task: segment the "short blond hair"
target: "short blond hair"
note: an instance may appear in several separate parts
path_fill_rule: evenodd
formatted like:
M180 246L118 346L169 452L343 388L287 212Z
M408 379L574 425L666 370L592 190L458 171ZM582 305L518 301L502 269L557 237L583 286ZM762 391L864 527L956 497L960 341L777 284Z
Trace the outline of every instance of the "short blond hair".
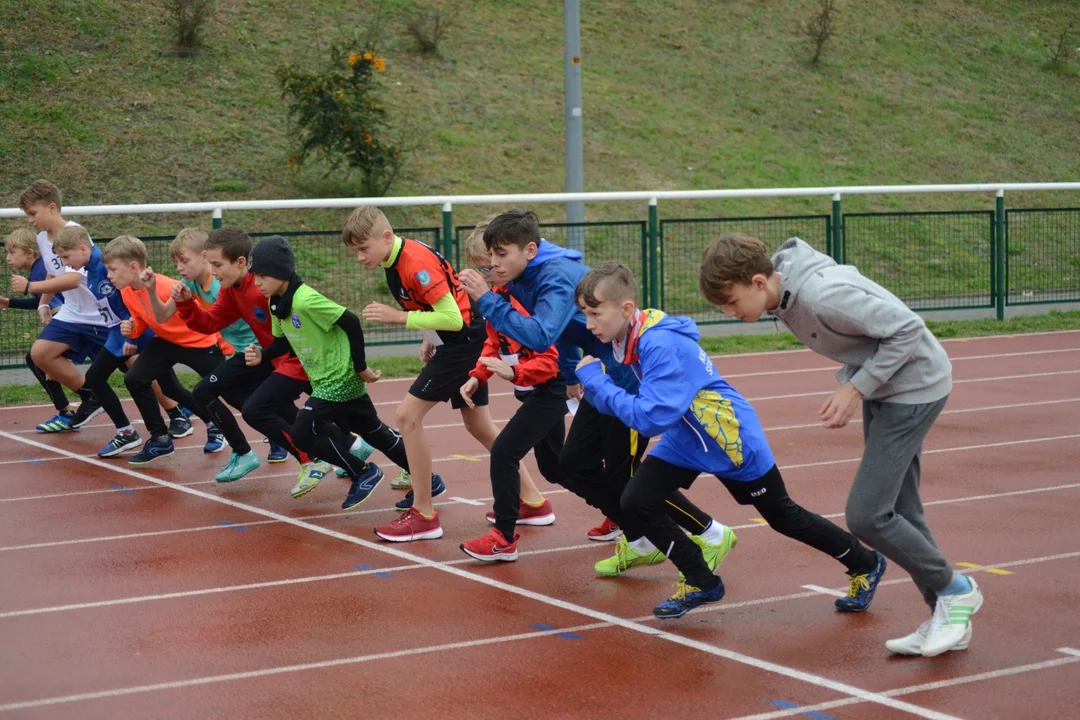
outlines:
M170 256L174 261L180 259L179 256L183 249L187 249L199 254L205 250L209 235L203 230L196 228L185 228L180 231L170 244L169 249Z
M484 241L484 232L497 215L493 214L481 219L467 237L462 245L466 260L470 265L481 266L490 262L491 253Z
M44 205L55 204L59 210L61 206L62 196L58 187L50 181L44 180L36 180L20 194L19 205L22 210L27 211L31 206L40 204Z
M5 248L9 251L17 249L22 250L31 254L36 258L40 255L36 239L36 234L27 227L17 229L8 235L4 240Z
M135 262L145 267L147 263L148 254L145 244L139 238L129 235L122 235L108 242L102 252L102 261L107 263L113 260L118 260L122 262Z
M91 247L92 245L88 232L83 227L76 225L71 225L63 228L55 234L52 246L55 253L72 251L81 246Z
M768 278L774 271L768 251L764 243L756 237L738 233L732 233L721 236L708 245L703 254L699 275L699 289L709 302L716 305L725 305L728 301L730 292L735 285L749 285L755 275L760 274Z
M356 209L345 222L342 233L342 240L345 245L352 247L360 245L385 229L393 229L382 211L374 206L361 206Z
M578 283L575 292L575 301L584 304L590 308L597 308L602 302L611 301L618 303L630 301L636 304L638 299L638 286L631 270L627 265L616 261L605 261L589 270ZM604 296L602 300L597 296L601 292Z

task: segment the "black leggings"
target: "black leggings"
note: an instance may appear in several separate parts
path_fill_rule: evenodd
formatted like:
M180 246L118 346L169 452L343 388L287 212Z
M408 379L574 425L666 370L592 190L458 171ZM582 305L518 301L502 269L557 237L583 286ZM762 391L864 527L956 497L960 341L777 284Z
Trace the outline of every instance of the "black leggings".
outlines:
M637 540L645 534L630 519L623 517L620 500L624 490L636 474L649 441L614 417L602 414L586 401L582 400L568 433L561 457L562 475L559 483L600 511L622 528L628 541ZM664 499L664 509L674 523L694 534L701 534L711 522L711 517L695 505L679 491L678 485Z
M408 472L408 463L403 440L398 432L382 423L369 396L365 395L346 402L336 402L310 397L299 410L290 433L291 441L312 456L319 458L344 469L355 477L364 471L364 465L349 451L355 440L350 433L357 433L374 448L388 457L392 462Z
M48 378L46 374L33 360L29 351L25 358L26 364L47 394L57 411L67 410L69 406L69 401L65 393L62 385L58 382Z

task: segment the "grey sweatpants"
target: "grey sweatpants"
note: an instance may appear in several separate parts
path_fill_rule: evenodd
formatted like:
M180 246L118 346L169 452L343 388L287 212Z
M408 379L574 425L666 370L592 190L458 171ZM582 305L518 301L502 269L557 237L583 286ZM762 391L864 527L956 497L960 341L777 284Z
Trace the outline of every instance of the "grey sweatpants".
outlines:
M926 523L920 495L921 455L923 441L947 401L947 397L927 404L905 404L863 400L864 453L846 504L846 524L855 536L907 571L931 608L936 604L937 591L943 589L952 581L953 569L938 547Z

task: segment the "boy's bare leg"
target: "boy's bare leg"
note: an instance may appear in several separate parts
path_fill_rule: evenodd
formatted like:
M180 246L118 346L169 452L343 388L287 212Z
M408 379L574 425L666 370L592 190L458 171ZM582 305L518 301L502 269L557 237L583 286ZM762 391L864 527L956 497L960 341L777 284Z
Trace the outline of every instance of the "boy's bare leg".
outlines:
M427 413L438 403L433 401L424 401L408 393L398 407L396 414L396 424L405 444L406 453L413 482L413 507L426 517L431 517L434 513L431 491L432 460L431 453L423 426L423 420Z
M60 383L69 389L76 392L82 388L84 381L83 373L68 359L62 355L71 348L67 344L46 340L36 340L31 349L31 357L36 365L44 371L48 377Z
M464 425L470 434L486 449L490 451L499 431L491 418L488 406L480 406L473 408L462 408L461 412ZM538 489L526 466L522 462L519 466L520 484L520 493L522 500L531 505L537 505L543 502L544 498Z

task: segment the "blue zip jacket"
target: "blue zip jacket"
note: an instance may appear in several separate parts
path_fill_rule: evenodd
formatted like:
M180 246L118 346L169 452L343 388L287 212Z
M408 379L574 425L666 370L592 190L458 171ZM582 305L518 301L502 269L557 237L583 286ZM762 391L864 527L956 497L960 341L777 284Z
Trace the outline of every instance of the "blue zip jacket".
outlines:
M532 351L543 352L553 345L558 349L560 371L567 384L572 385L579 383L575 368L583 353L600 359L620 387L634 392L638 387L637 378L630 369L614 361L610 345L602 343L586 328L586 319L576 302L575 293L577 285L590 268L581 261L582 253L541 240L536 257L529 262L521 276L508 284L509 293L522 304L529 316L520 314L493 292L486 293L477 302L478 308L497 331L515 340Z
M120 331L120 322L131 318L130 312L124 303L121 294L108 278L108 269L102 259L102 253L100 247L94 246L89 260L85 268L87 275L86 286L99 302L99 308L110 331L105 346L113 355L119 357L123 356L123 347L126 342L136 344L140 350L153 338L153 331L148 329L136 340L125 338Z
M657 310L644 310L637 345L638 358L631 367L640 376L640 387L636 395L619 388L593 363L580 369L578 374L598 411L613 416L645 436L663 436L649 454L676 466L709 473L725 479L750 482L761 478L773 467L775 461L755 411L719 374L708 355L697 343L700 336L693 320L683 317L669 317Z

